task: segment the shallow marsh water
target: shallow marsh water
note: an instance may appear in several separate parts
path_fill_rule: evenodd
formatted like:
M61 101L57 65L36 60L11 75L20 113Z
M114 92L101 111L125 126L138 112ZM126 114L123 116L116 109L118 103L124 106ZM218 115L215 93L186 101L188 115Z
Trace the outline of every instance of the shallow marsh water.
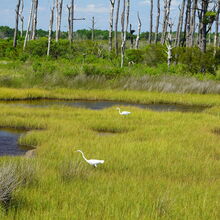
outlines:
M11 129L1 128L0 131L0 156L13 155L24 155L29 149L30 151L30 147L27 147L21 146L18 144L18 140L20 136L26 133L26 131L25 130L21 130Z
M48 107L53 105L68 106L78 107L90 109L95 110L100 110L114 106L133 106L138 107L144 109L150 109L154 111L169 111L190 112L200 112L207 108L203 106L178 105L180 104L138 104L125 102L113 101L101 101L79 100L71 100L73 101L60 100L38 99L39 100L34 100L4 101L0 101L0 104L5 104L18 106L31 107Z

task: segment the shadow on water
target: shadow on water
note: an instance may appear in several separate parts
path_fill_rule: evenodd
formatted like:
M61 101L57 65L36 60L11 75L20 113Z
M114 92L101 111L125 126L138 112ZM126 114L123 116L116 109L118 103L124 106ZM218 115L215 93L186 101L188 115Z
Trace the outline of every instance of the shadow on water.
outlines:
M24 130L10 129L4 128L0 128L0 156L4 156L8 155L10 156L23 155L32 148L24 146L22 146L18 144L18 140L20 136L25 134L28 131Z
M95 110L100 110L114 106L133 106L138 107L144 109L151 109L151 110L160 112L165 111L169 111L190 112L200 112L206 109L208 107L191 105L169 104L139 104L123 102L113 101L100 101L80 100L76 100L72 101L41 99L37 99L39 100L34 100L4 101L0 101L0 104L6 104L18 106L31 107L48 107L54 105L69 106L85 108Z

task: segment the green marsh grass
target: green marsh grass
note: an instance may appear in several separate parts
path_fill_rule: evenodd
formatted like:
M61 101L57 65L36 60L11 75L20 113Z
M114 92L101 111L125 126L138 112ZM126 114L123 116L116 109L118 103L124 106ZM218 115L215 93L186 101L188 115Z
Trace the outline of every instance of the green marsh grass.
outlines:
M42 98L91 99L117 100L144 103L167 102L187 104L209 105L214 107L202 113L159 112L130 107L122 107L132 112L128 117L122 117L116 110L116 106L98 111L78 108L53 106L44 108L30 108L1 105L0 122L1 127L28 128L27 134L20 139L21 144L36 146L36 158L15 157L14 160L25 164L27 160L35 167L26 173L32 180L13 194L15 202L11 204L7 213L0 211L1 219L121 219L220 219L219 201L220 179L220 136L211 131L220 127L220 116L212 112L218 112L220 102L218 95L200 95L166 94L125 91L71 90L66 89L46 90L31 89L25 90L7 89L1 88L1 98L8 99ZM77 149L81 149L87 158L102 159L106 162L95 169L83 160ZM114 132L114 135L100 136L97 131ZM0 162L6 162L13 159L9 157L1 157ZM34 171L36 167L36 172L33 176Z
M64 88L81 89L85 88L96 89L103 89L107 88L112 89L135 90L166 92L187 93L210 94L220 94L219 77L219 73L213 74L200 74L198 73L194 74L185 72L186 68L182 65L172 65L169 69L166 63L158 64L158 60L156 58L156 66L148 64L137 64L120 68L120 59L115 59L99 58L91 54L82 64L82 56L76 55L74 60L61 58L55 60L47 57L37 58L28 59L24 62L17 60L0 60L0 86L3 86L11 88L30 88L37 87L50 89L51 88Z

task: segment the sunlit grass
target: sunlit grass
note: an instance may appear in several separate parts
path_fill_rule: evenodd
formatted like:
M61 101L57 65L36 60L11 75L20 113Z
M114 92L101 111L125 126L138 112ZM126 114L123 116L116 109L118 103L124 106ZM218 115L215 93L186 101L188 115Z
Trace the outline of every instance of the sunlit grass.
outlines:
M49 90L36 88L30 89L23 89L1 88L0 86L0 100L8 100L37 99L48 99L77 100L102 100L123 101L127 102L148 104L149 103L166 103L194 105L203 105L205 106L220 105L219 95L215 94L208 94L204 95L198 94L187 94L165 93L154 92L136 91L110 90L110 89L101 90L71 89L67 89L63 88L57 89L53 89Z
M1 127L28 128L27 134L20 139L20 143L36 147L36 158L27 158L16 157L12 160L26 161L37 166L35 183L23 187L14 194L14 199L7 214L2 210L0 219L122 219L220 219L219 203L220 177L220 135L213 133L213 129L220 128L220 118L210 110L203 113L155 112L134 107L126 107L125 109L132 112L129 116L123 117L115 110L116 106L99 111L69 107L30 108L1 105L0 118ZM219 105L220 101L218 96L186 95L180 95L138 92L114 91L110 90L102 91L69 90L65 89L52 91L36 90L17 90L1 89L1 98L34 98L38 97L61 98L108 99L143 103L168 102L188 104ZM95 169L84 161L79 153L74 151L81 149L87 158L102 159L106 162ZM114 132L114 135L100 136L97 131ZM0 162L7 162L10 157L1 157ZM213 111L217 112L220 107L216 106Z

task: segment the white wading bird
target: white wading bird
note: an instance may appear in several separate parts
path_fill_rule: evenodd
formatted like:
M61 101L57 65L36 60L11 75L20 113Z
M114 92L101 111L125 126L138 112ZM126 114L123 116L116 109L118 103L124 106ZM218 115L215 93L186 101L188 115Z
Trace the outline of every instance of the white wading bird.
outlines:
M78 150L76 151L81 153L84 160L91 165L95 167L97 167L98 164L103 164L104 162L104 160L99 160L93 159L87 160L84 155L84 153L80 150Z
M127 115L131 114L131 112L125 111L123 111L121 112L119 107L115 108L118 110L119 110L119 114L122 115Z

